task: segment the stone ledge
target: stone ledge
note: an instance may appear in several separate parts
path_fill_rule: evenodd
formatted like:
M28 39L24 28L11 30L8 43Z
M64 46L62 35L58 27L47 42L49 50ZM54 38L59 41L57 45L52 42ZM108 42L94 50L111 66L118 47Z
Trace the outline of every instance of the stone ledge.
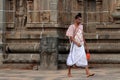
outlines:
M5 28L10 29L14 29L15 27L15 23L7 23L6 25L8 26Z
M52 22L50 23L27 23L26 27L32 29L33 27L33 29L37 28L41 29L42 28L65 28L63 27L59 27L59 24L55 23L56 22Z
M91 54L91 58L89 62L91 63L100 64L104 63L105 65L105 63L108 64L110 63L115 64L120 64L120 54L112 53L113 54L109 54L103 53L105 54ZM27 63L39 62L40 58L38 55L33 55L33 57L32 59L30 54L25 54L23 55L19 54L21 55L10 54L8 58L9 59L3 60L1 61L6 62L13 63L11 62L16 63L14 62L18 63L22 62L20 63L24 63L27 62L25 63L29 62ZM66 62L66 61L68 54L59 54L58 57L58 61L63 62L63 63Z
M40 44L41 43L28 43L30 44L24 43L18 43L12 44L12 43L8 45L9 48L12 53L18 53L16 52L24 54L22 53L29 53L33 52L34 53L38 53L39 52ZM88 47L89 47L90 51L97 52L120 52L120 46L119 48L120 44L120 43L87 43ZM69 43L64 43L64 45L60 44L59 43L58 49L61 53L62 50L62 52L69 51L70 45ZM6 49L7 51L9 50L7 49Z
M119 48L120 44L120 43L87 43L88 47L89 48L91 52L118 52L116 53L120 52L120 46ZM58 47L60 52L62 52L69 51L70 45L68 45L69 43L65 45L59 45L59 47Z
M120 19L120 12L118 11L112 13L112 17L115 19ZM119 9L120 8L116 9L119 10Z
M24 32L20 33L22 32L15 32L7 34L6 35L6 39L12 39L17 40L21 40L24 39L22 40L27 39L40 39L41 32L39 31L33 32L35 31L28 31ZM50 31L45 31L42 33L42 37L45 37L43 36L47 37L51 36L54 37L58 37L59 36L57 31L49 30Z
M100 24L102 25L97 25L96 28L99 29L120 29L120 24L114 24L108 25L104 25Z
M40 58L39 54L29 54L25 53L23 54L8 54L8 57L7 58L2 60L2 62L30 62L31 60L31 62L35 61L39 61L40 59Z
M36 64L34 63L35 64L31 63L27 64L23 63L24 64L20 63L21 64L17 63L5 63L1 65L0 64L0 69L19 69L28 70L32 70L33 68Z
M89 48L92 52L118 52L116 53L120 52L120 46L119 48L120 44L120 43L87 43L87 44Z
M116 53L112 54L107 54L103 53L105 54L91 54L91 58L90 62L93 63L105 63L108 64L106 63L119 64L120 62L120 54L114 54Z
M109 63L114 64L120 64L120 54L112 53L113 54L109 54L103 53L105 54L91 54L91 58L89 62L91 63L95 63L100 64L98 63L102 64L104 63L107 64L111 64ZM66 63L66 61L68 54L59 54L59 59L58 60L63 63Z
M110 40L115 40L120 39L119 35L120 37L119 33L84 33L85 35L85 39L92 40L92 39L97 40L105 40L103 39ZM14 35L9 34L7 35L7 39L11 40L9 39L19 40L23 40L21 39L25 40L23 39L29 39L27 40L31 39L35 40L33 39L38 39L39 41L40 37L40 32L36 33L23 33L25 34L21 36L21 37L14 34ZM58 39L62 39L66 40L69 39L65 36L60 36L56 33L58 32L46 31L43 33L43 36L52 36L56 37L55 36L60 38ZM17 36L17 37L16 38L16 36Z
M105 68L119 68L120 67L120 63L116 64L118 63L89 63L89 68L102 68L100 67Z
M15 63L13 64L17 63L22 64L22 63L29 64L27 63L32 63L36 64L34 63L39 64L41 62L37 60L3 60L2 62L5 64L11 63L11 64Z
M96 40L103 39L120 39L120 35L117 33L85 33L85 39L98 39Z
M14 43L12 44L13 43L9 44L8 45L7 47L9 48L6 48L6 51L9 53L17 53L15 54L19 53L23 53L21 54L26 53L39 53L40 43L30 43L28 44L24 43L26 44L22 43Z

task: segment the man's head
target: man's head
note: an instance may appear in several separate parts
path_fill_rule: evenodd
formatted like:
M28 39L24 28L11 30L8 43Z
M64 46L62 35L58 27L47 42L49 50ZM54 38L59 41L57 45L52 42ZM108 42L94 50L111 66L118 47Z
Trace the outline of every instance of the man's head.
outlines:
M78 13L75 17L75 22L78 24L80 24L82 19L81 13Z

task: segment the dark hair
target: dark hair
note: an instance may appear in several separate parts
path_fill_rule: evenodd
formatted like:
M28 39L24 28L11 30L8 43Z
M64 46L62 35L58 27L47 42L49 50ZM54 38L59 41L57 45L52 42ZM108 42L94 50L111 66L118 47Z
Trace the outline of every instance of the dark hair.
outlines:
M80 17L81 19L81 16L82 18L81 13L78 13L75 17L75 19L78 19Z

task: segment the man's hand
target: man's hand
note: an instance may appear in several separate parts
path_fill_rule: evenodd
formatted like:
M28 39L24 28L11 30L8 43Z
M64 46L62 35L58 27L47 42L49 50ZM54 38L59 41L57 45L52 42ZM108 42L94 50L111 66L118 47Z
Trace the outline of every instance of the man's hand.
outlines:
M81 44L75 41L75 40L71 35L70 40L72 41L79 47L81 47Z
M76 44L78 45L76 46L81 47L81 44L79 43Z

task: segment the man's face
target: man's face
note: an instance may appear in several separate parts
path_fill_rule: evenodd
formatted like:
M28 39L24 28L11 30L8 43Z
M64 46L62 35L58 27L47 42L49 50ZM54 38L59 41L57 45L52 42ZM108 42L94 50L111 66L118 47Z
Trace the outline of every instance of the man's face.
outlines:
M82 19L82 17L81 19L80 17L76 19L76 23L79 24L81 23Z

